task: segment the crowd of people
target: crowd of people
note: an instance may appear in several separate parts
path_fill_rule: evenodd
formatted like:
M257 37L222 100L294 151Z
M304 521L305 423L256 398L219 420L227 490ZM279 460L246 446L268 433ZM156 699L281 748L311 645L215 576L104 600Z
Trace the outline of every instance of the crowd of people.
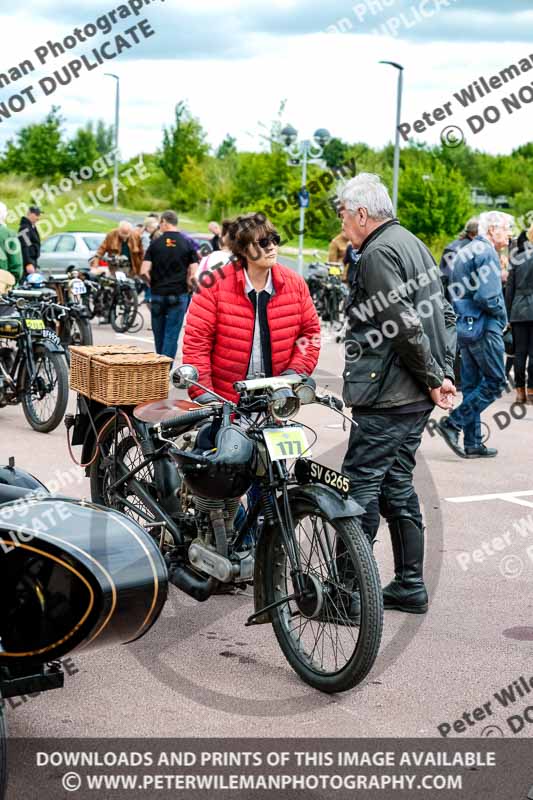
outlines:
M362 523L367 537L374 542L382 515L389 525L396 575L384 591L385 607L416 614L426 613L429 601L423 579L424 523L412 476L425 427L436 406L448 413L436 425L444 441L458 457L483 459L498 454L482 442L480 415L504 392L513 369L517 403L533 403L533 227L513 239L513 217L493 210L467 221L463 232L445 248L439 270L427 246L397 221L388 191L378 176L363 173L345 183L338 197L343 232L330 243L329 261L344 264L349 293L346 310L348 323L343 398L358 426L352 426L342 470L351 480L351 493L365 511ZM313 374L320 352L320 323L305 280L277 260L280 237L272 223L261 214L248 214L210 226L211 252L204 254L188 234L178 231L178 215L172 210L150 216L136 228L125 221L107 235L95 257L95 263L106 254L124 255L148 288L156 351L174 359L184 322L183 361L197 367L203 390L191 389L191 398L200 403L212 402L216 394L235 400L234 382L247 378L298 373ZM36 225L41 211L33 206L21 223L21 255L1 265L15 273L37 269L40 244ZM0 205L0 239L4 236L5 206ZM462 390L462 402L454 409L459 382Z

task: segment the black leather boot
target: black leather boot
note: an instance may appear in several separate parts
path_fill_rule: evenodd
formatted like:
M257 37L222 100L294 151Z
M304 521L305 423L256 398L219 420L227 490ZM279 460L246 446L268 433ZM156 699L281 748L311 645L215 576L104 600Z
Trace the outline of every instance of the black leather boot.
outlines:
M428 606L428 597L423 578L424 538L424 529L419 527L412 519L403 517L390 520L389 524L395 567L395 578L383 590L384 605L385 609L393 609L409 613L423 614L427 612Z

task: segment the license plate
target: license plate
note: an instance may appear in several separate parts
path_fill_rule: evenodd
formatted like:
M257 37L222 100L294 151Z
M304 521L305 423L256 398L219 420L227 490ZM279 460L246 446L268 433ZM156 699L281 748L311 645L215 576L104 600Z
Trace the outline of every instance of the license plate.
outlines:
M74 280L71 286L71 290L74 295L81 295L87 293L87 290L83 281L79 280Z
M324 485L334 489L344 496L348 496L350 488L350 481L348 477L330 468L313 461L303 459L297 462L295 470L295 475L300 483L316 483Z
M29 330L45 330L45 325L42 319L26 319L26 325Z
M270 457L274 461L294 458L298 458L305 454L311 454L305 431L301 426L289 426L285 427L272 429L268 428L263 430L264 437Z
M45 329L43 332L43 336L51 341L57 346L62 346L62 343L60 338L56 333L49 329Z

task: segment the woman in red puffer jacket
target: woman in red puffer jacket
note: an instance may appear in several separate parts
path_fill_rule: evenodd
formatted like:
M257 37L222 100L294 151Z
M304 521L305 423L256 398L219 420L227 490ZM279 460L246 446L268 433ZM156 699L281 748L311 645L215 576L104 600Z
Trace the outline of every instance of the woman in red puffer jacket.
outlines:
M280 238L273 226L262 214L246 214L234 220L229 229L230 247L234 255L232 262L203 274L188 311L183 348L183 363L195 366L199 372L199 382L230 400L236 401L238 396L233 387L234 382L264 374L269 377L289 372L311 375L317 364L320 348L320 322L305 281L292 270L276 263ZM198 402L208 402L214 397L195 387L190 387L190 397Z

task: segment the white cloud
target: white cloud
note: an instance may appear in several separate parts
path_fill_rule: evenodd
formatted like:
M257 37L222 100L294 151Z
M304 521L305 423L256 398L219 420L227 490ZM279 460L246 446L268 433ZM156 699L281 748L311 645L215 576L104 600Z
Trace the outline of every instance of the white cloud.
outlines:
M10 122L0 122L0 146L22 124L42 118L52 103L59 104L71 130L88 120L102 117L112 123L114 110L114 82L103 76L108 69L121 77L122 104L121 127L122 150L125 156L154 149L160 144L162 126L172 122L175 103L187 98L193 113L200 118L214 147L229 133L237 136L240 148L258 147L258 120L267 123L274 118L281 98L287 98L286 118L306 136L323 126L347 141L362 141L380 147L394 138L396 74L390 67L377 65L380 59L398 61L406 67L403 121L410 122L450 100L455 93L481 75L489 76L530 53L532 45L515 41L492 43L426 40L349 34L298 34L276 37L264 32L231 35L228 28L205 22L222 8L238 20L264 7L263 1L226 0L222 3L203 0L196 19L196 30L204 30L204 50L213 41L213 57L192 58L180 50L179 39L187 36L187 26L181 27L171 59L166 44L174 31L164 30L164 8L172 4L168 1L154 9L153 22L157 35L151 40L155 49L163 34L165 46L157 59L139 44L132 60L116 59L56 92ZM74 25L33 18L25 6L24 13L0 15L3 35L2 71L28 56L45 40L65 35ZM506 152L531 138L531 107L527 107L468 140L474 147L494 152ZM279 0L268 5L269 13L290 14L304 5L296 0ZM221 37L243 57L217 58ZM418 137L437 144L443 124ZM87 5L81 9L79 22L87 22L94 14ZM173 8L191 14L191 6L174 1ZM467 114L463 112L449 121L462 127ZM525 76L503 92L513 91L529 80ZM0 102L7 100L9 88L0 92ZM69 59L62 59L49 66L53 70ZM343 4L333 4L330 17L340 9ZM470 11L470 31L475 32ZM42 1L42 12L51 5ZM307 4L310 15L314 4ZM354 3L347 3L346 14ZM484 106L483 100L473 111Z

